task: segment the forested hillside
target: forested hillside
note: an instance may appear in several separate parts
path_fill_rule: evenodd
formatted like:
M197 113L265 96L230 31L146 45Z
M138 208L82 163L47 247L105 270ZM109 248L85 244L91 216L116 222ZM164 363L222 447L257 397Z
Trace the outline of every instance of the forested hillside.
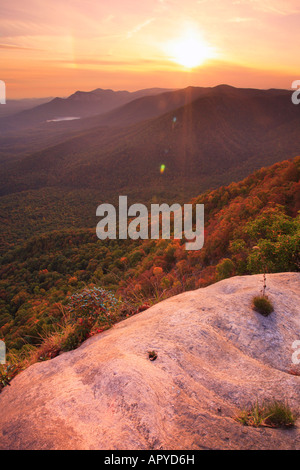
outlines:
M201 287L230 276L266 272L299 271L300 263L300 181L300 156L258 171L239 183L233 183L213 191L208 191L192 201L205 205L205 241L203 250L191 252L185 251L184 240L98 241L94 229L66 229L37 235L23 244L5 252L1 258L0 271L0 335L6 342L10 357L18 360L30 357L39 360L55 356L61 350L72 349L88 336L103 330L115 322L142 309L155 302L184 291Z

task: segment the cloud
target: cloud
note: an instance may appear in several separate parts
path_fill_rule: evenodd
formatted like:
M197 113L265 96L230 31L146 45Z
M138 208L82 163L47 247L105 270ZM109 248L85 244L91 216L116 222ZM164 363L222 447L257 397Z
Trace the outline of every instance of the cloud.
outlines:
M0 49L17 50L25 50L38 51L42 51L42 49L27 47L25 47L18 45L4 44L0 44Z
M261 12L284 16L296 14L300 14L299 0L237 0L233 3L242 5L251 6L256 10Z
M254 21L256 19L249 17L236 17L229 19L228 22L235 23L241 23Z
M154 18L150 18L144 22L137 25L137 26L127 33L127 38L130 38L137 33L150 24L156 19Z

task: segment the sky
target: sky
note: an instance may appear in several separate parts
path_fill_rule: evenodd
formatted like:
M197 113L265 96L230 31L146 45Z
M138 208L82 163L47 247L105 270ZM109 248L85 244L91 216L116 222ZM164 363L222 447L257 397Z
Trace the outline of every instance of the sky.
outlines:
M293 81L299 78L300 0L168 0L11 0L0 3L0 79L6 83L7 99L35 97L66 96L78 90L88 91L97 88L132 91L151 87L179 88L190 86L213 86L224 83L235 86L261 88L290 88Z

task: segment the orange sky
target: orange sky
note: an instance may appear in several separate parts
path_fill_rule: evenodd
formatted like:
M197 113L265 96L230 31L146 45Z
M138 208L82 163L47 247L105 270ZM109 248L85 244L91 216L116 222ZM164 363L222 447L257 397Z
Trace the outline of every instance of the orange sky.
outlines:
M293 80L299 79L300 7L300 0L161 0L67 0L11 0L1 4L0 33L0 80L7 82L7 99L24 97L65 96L77 90L89 90L100 87L105 88L134 90L151 87L213 86L222 83L245 87L269 88L273 87L290 88ZM182 65L186 58L192 68Z

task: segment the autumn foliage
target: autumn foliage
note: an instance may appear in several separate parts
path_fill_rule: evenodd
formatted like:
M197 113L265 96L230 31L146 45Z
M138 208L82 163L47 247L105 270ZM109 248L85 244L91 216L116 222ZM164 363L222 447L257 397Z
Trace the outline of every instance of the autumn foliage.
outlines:
M300 267L300 157L260 170L239 183L234 183L200 195L192 202L205 205L205 241L203 250L186 252L184 240L104 241L97 240L95 230L71 228L44 233L6 251L0 260L0 337L4 339L10 356L27 357L43 345L45 338L60 331L66 323L74 322L69 334L74 334L74 325L79 328L81 319L86 329L81 337L74 340L75 346L87 337L100 331L116 321L143 310L152 304L165 298L188 290L200 288L230 276L268 272L298 271ZM73 344L69 337L69 348Z

